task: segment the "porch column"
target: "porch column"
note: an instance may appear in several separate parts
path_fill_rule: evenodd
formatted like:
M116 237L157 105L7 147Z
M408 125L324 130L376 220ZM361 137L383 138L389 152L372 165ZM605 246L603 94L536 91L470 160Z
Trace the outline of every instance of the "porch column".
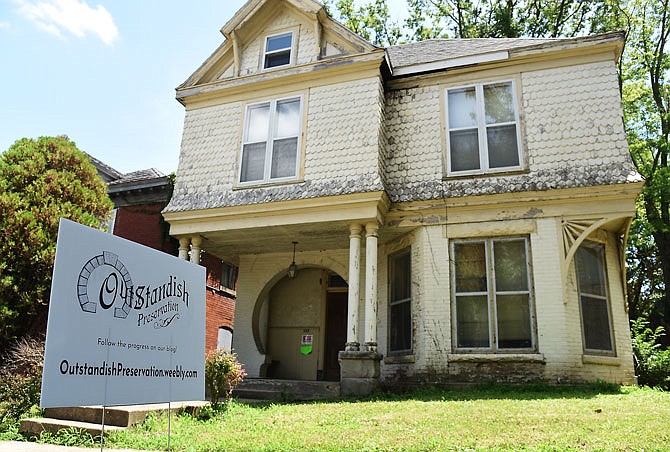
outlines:
M365 224L366 236L366 247L365 302L365 345L368 351L372 352L376 352L377 348L377 267L378 245L378 224L375 222Z
M178 255L179 259L187 260L189 259L188 252L189 254L190 238L188 237L181 237L179 240L179 253Z
M360 265L361 239L362 225L353 223L350 227L349 281L348 296L348 312L347 341L345 350L350 351L358 351L360 347L358 332L360 293Z
M202 240L201 236L196 235L191 238L191 252L190 261L197 265L200 263L200 256Z

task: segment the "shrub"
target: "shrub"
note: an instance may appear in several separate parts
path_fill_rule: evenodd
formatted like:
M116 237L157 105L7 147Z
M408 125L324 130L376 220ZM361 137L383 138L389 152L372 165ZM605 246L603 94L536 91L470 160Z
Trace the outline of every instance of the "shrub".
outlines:
M210 395L212 408L218 411L221 407L220 399L223 399L223 404L227 403L235 386L242 381L246 374L241 365L237 360L237 355L227 350L218 350L207 355L205 366L205 382L207 391Z
M635 359L636 374L638 377L638 384L670 390L670 349L664 349L659 342L660 338L665 335L664 329L660 326L653 330L649 327L648 322L644 319L640 318L632 322L631 330L632 334L632 343Z
M17 421L35 405L39 403L41 387L44 349L44 342L36 339L26 338L18 341L12 345L3 360L4 365L0 370L0 425L6 421Z

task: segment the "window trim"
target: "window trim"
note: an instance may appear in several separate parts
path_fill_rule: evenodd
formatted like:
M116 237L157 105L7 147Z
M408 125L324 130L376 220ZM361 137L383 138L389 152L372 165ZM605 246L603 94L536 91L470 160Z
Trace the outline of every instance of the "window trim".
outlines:
M521 104L518 94L518 81L514 78L500 79L446 87L444 91L444 114L445 122L444 127L445 133L447 176L458 176L481 175L519 171L525 169L521 129L520 108ZM501 84L504 83L511 83L516 131L518 160L519 164L515 166L511 166L491 168L489 164L488 147L486 136L486 130L488 126L485 120L483 87L489 85ZM475 100L478 120L476 127L478 134L480 169L455 171L451 170L452 165L450 132L449 111L449 91L475 87L476 96ZM461 130L474 128L469 126L468 128L455 128L452 130ZM496 124L511 124L511 122Z
M414 335L411 326L413 318L412 299L413 301L412 278L412 258L411 247L407 247L388 255L388 270L387 274L388 284L388 312L387 319L388 339L387 344L388 356L396 356L413 355ZM403 349L391 350L391 307L404 303L409 303L410 334L409 341L410 349ZM392 284L391 277L395 263L395 259L405 255L409 256L409 279L410 283L409 290L410 297L397 300L392 300Z
M451 240L449 248L450 258L451 311L452 319L452 349L454 354L487 354L514 355L537 354L538 350L537 340L535 308L535 300L531 251L530 246L530 237L526 235L516 235L512 236L471 238ZM498 348L497 295L495 288L495 271L493 246L494 242L509 241L514 241L524 239L526 258L526 266L528 290L529 316L531 347L517 348ZM458 329L456 279L456 264L455 245L462 243L483 243L485 247L485 262L487 274L487 291L489 347L458 347ZM465 292L457 295L470 294L480 294L479 292L473 293Z
M300 178L300 172L302 161L302 144L304 120L304 98L303 94L300 94L256 102L246 104L243 119L240 150L238 156L238 162L236 186L242 188L275 184L279 184L298 181ZM271 178L272 167L273 145L275 138L274 134L274 128L277 115L277 104L283 101L295 100L298 99L300 104L296 149L296 158L294 172L293 176ZM268 123L268 129L265 142L266 142L264 166L263 179L248 181L241 181L243 167L244 149L245 145L253 143L245 140L247 133L247 128L249 123L250 113L253 108L265 104L270 104L270 109ZM288 137L282 137L283 140Z
M574 266L577 294L577 299L579 307L580 319L580 327L582 339L582 349L585 356L617 357L615 334L612 315L611 296L609 285L609 277L607 269L607 244L592 240L585 240L580 244L579 248L586 247L599 250L602 275L604 279L605 292L605 296L593 294L584 294L589 297L604 300L607 308L608 323L611 345L611 350L589 349L586 346L586 338L584 333L585 327L584 322L582 302L582 294L576 258L576 252L573 260Z
M261 51L261 56L260 67L262 71L274 70L291 66L295 64L296 42L296 36L297 34L295 30L291 29L292 30L282 31L270 34L264 36ZM271 51L267 51L268 40L272 38L283 36L284 35L291 35L291 43L290 47ZM276 54L286 51L287 48L289 52L289 63L286 64L268 67L265 66L266 57L269 55Z

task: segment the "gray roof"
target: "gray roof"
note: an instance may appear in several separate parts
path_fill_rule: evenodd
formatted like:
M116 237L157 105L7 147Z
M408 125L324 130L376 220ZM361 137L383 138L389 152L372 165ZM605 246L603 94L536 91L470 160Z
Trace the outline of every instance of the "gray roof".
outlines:
M123 173L120 172L96 158L91 155L86 153L90 161L97 170L104 182L108 183L119 178L123 176Z
M539 38L473 38L471 39L435 39L401 45L387 47L386 49L392 68L397 68L429 63L451 59L508 50L560 41L563 39Z
M110 186L114 185L130 183L134 183L166 177L163 173L158 170L154 168L149 168L151 169L140 170L124 174L120 178L113 181L109 183Z

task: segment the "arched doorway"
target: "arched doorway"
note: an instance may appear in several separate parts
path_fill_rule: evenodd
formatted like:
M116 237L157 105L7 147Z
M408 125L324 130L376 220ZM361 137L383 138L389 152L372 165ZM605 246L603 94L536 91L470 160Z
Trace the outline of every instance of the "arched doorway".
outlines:
M270 290L268 298L267 327L267 352L270 361L267 371L267 378L306 380L324 380L339 381L340 374L339 369L338 352L344 349L346 338L347 306L347 290L345 281L337 275L320 268L301 268L293 279L285 277L278 281Z

